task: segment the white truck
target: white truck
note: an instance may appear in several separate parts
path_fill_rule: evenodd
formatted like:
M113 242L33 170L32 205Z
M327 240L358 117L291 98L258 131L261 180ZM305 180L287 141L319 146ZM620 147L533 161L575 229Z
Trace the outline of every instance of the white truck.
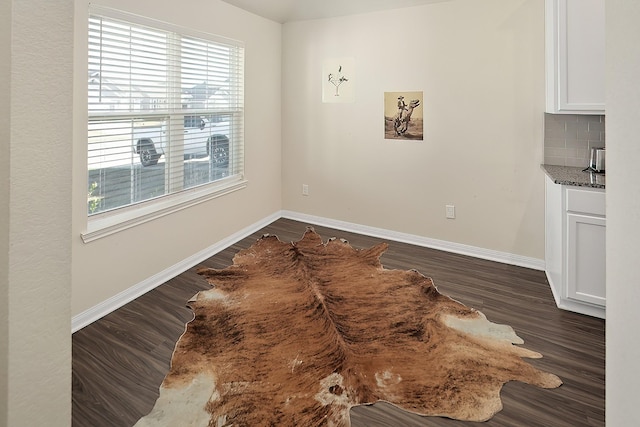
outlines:
M163 115L153 116L149 114L167 109L166 98L154 98L136 86L101 77L100 71L91 71L89 77L88 87L89 91L89 169L111 167L129 164L137 154L143 166L156 165L161 157L169 155L168 135L176 138L181 135L168 131L170 120ZM184 151L185 158L209 157L216 166L229 165L229 138L231 129L229 116L222 114L213 114L207 115L194 113L184 116L184 143L180 149ZM203 82L182 92L182 105L194 108L203 108L212 103L219 107L228 104L228 94L226 89ZM121 112L125 118L110 118L110 114ZM133 149L133 157L129 147Z
M184 116L184 158L192 158L209 157L216 166L227 166L229 161L229 121L213 121L209 118L198 116ZM139 155L141 164L145 166L155 165L162 156L168 153L167 136L168 131L166 122L159 126L140 127L134 132L133 143L133 151Z

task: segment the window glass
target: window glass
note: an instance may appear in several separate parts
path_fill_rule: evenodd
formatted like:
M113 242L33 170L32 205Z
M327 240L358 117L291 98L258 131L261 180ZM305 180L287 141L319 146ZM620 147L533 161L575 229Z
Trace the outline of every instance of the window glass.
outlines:
M161 198L195 188L210 186L213 192L243 175L243 47L231 41L222 42L215 36L194 37L165 23L159 28L130 20L91 13L89 21L88 78L88 215L91 216Z

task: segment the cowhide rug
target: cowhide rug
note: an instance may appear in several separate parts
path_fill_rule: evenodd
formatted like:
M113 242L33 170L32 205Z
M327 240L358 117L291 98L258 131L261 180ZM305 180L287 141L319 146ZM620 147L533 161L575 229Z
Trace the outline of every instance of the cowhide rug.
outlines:
M308 229L300 241L286 244L274 236L265 236L235 256L233 265L222 270L206 269L199 271L214 287L210 290L199 292L189 303L196 316L176 345L170 370L160 388L160 396L150 414L140 420L135 426L350 426L349 408L384 401L419 414L475 421L487 420L502 408L500 390L506 382L515 380L546 388L559 387L562 382L557 376L538 370L521 358L540 358L540 354L515 345L524 343L510 327L489 322L483 314L439 293L431 280L416 271L389 270L382 267L379 258L388 247L385 243L363 250L354 249L345 241L332 239L325 243L313 229Z

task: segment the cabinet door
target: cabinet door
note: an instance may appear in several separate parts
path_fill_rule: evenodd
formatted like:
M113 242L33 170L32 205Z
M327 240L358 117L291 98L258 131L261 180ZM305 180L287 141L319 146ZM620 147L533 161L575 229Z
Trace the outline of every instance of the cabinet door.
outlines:
M603 114L605 107L605 0L546 0L546 13L547 37L546 47L547 53L547 112Z
M606 285L605 270L605 230L606 219L599 217L568 213L567 218L567 298L604 306Z

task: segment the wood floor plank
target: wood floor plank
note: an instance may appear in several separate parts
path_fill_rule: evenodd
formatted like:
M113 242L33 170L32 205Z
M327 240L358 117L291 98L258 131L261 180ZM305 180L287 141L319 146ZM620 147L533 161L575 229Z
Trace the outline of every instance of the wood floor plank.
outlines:
M439 417L425 417L408 413L384 402L352 409L352 427L417 427L421 426L546 427L604 426L605 324L603 320L557 309L543 272L402 243L388 241L389 249L380 259L387 269L414 269L433 279L440 292L481 311L493 322L509 324L525 342L524 346L543 355L542 359L531 360L532 365L559 375L565 383L558 389L546 390L516 382L507 383L502 390L503 410L486 423L463 422ZM233 256L238 250L248 247L263 234L277 235L282 241L296 241L302 237L307 224L287 219L280 219L101 319L73 334L72 418L74 427L128 427L150 411L158 396L158 388L168 370L174 346L193 316L186 303L195 293L210 286L194 272L200 267L223 268L231 264ZM366 248L380 243L382 239L314 225L314 229L326 240L331 237L346 238L355 248Z

